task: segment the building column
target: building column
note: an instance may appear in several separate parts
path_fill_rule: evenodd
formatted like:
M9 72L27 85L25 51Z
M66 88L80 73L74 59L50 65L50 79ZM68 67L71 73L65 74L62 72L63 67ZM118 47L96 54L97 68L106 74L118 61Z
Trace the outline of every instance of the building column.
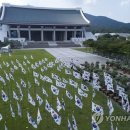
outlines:
M76 38L76 27L74 27L74 38Z
M54 29L53 34L53 41L56 41L56 33Z
M11 35L10 26L8 32L9 38L11 38Z
M43 32L43 26L41 26L41 41L44 41Z
M32 27L28 26L28 31L29 37L29 41L31 41L31 29L30 28Z
M67 31L65 31L64 34L64 41L67 41Z
M53 41L56 41L56 33L55 29L56 27L54 25L53 30L54 28L53 35Z
M74 38L76 38L76 31L74 31Z
M67 31L68 27L65 27L65 29L64 40L67 41Z
M82 31L82 38L84 38L84 31Z
M20 37L20 26L17 26L17 33L19 39Z

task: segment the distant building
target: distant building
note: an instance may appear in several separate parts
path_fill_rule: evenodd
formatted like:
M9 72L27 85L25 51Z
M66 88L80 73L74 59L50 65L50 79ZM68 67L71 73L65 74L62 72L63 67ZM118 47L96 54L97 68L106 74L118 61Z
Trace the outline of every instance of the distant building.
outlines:
M94 34L96 38L100 37L104 35L109 34L112 36L116 35L126 38L127 41L129 37L130 39L130 33L96 33Z
M86 29L90 24L89 20L86 19L82 10L77 8L73 9L66 9L48 8L44 8L29 6L19 6L7 4L3 4L0 10L0 40L4 42L4 38L26 38L27 41L70 41L72 37L73 38L85 38Z

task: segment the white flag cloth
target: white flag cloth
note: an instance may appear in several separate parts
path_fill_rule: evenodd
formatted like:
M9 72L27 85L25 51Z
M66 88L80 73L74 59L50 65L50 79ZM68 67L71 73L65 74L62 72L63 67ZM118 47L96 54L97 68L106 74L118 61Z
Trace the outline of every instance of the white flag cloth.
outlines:
M61 81L61 78L57 75L52 73L52 78L56 80Z
M31 84L28 80L28 88L31 88Z
M98 105L93 102L92 103L92 111L100 115L103 115L104 113L103 108L99 105Z
M5 85L6 85L6 83L3 77L1 75L0 77L0 81Z
M62 103L61 101L62 108L65 112L65 102L63 98L62 99Z
M16 87L19 88L20 88L20 86L18 82L16 82Z
M47 76L45 76L44 75L43 80L47 82L52 83L52 79L51 79Z
M34 106L36 105L35 101L33 99L30 94L29 92L28 94L28 102Z
M22 78L21 81L21 86L25 88L26 88L26 84L24 80Z
M98 125L93 116L92 117L92 130L100 130L99 126Z
M73 98L73 97L70 93L70 92L66 90L66 95L71 101Z
M107 84L107 90L114 92L113 85L114 84Z
M35 62L36 69L37 68L39 67L39 63L37 62Z
M28 63L26 64L30 64L30 61L29 60L25 61Z
M119 96L124 99L127 100L128 99L128 95L122 91L119 91Z
M72 126L74 130L78 130L77 124L75 118L73 114L72 117Z
M123 92L124 91L119 90L119 95L122 99L122 108L128 112L130 112L130 106L129 102L128 95Z
M94 79L93 80L93 88L99 91L99 88L101 88L100 84L99 86L99 81Z
M20 95L20 99L22 102L23 98L23 93L21 88L19 88Z
M38 107L37 118L37 125L39 125L39 124L42 119L39 108Z
M78 79L81 79L81 77L80 73L73 71L73 76Z
M37 67L33 64L31 64L31 67L34 71L36 68Z
M8 130L7 126L5 124L5 130Z
M39 74L37 72L33 71L33 76L37 78L39 77Z
M116 86L116 90L120 91L125 92L125 89L122 87L118 85Z
M27 115L28 121L34 128L37 128L37 125L35 121L30 115L27 111Z
M52 85L51 86L51 90L54 95L58 95L59 93L59 89L56 87Z
M72 130L72 127L70 122L68 118L68 130Z
M0 122L3 118L1 112L0 114Z
M114 130L113 122L111 120L111 130Z
M27 65L25 61L23 61L23 65L26 66Z
M40 85L40 81L39 83L38 79L34 78L34 80L35 84L39 86Z
M69 82L67 81L64 77L62 81L66 84Z
M59 112L62 108L59 98L57 96L57 111Z
M90 79L90 73L86 71L84 71L82 75L82 78L85 80L89 81Z
M86 85L82 84L81 85L81 89L85 91L89 91L88 87Z
M60 125L61 123L61 117L55 112L53 108L51 108L51 115L53 118L56 124Z
M51 110L51 107L48 101L46 99L45 108L50 114Z
M57 70L60 71L61 71L61 69L58 65L57 67Z
M25 74L27 73L25 69L22 67L21 70L22 73Z
M39 106L41 106L43 102L43 99L37 94L36 93L36 98L39 103Z
M24 55L24 59L27 59L26 55Z
M56 85L57 87L66 88L66 84L57 80L56 81Z
M13 97L15 100L19 100L19 99L15 91L13 91Z
M93 92L92 99L92 101L94 97L95 99L96 93L94 88L93 87Z
M32 55L31 54L31 59L34 59Z
M114 92L113 85L113 79L112 79L110 74L109 76L109 74L104 72L104 78L106 87L107 85L107 90Z
M18 70L18 68L15 64L14 66L14 69L17 70Z
M93 74L93 88L99 90L99 88L101 88L100 84L99 83L99 78L98 74L94 73Z
M82 109L83 105L83 104L80 99L79 99L77 95L75 95L75 105Z
M8 97L4 91L3 89L2 91L2 98L4 102L7 102L8 101Z
M43 87L42 90L43 94L47 96L48 98L48 95L45 89Z
M114 110L112 103L112 102L109 98L107 101L107 105L109 109L109 115L113 115L112 114Z
M69 79L69 84L75 88L77 88L78 84L78 83L71 79Z
M84 97L88 97L88 94L84 92L83 93L83 89L82 91L79 87L78 89L78 93L79 95Z
M122 108L128 112L130 112L130 108L129 99L127 97L126 101L123 97L122 100Z
M70 75L71 75L71 71L67 69L65 69L65 74Z
M10 72L9 75L10 79L14 80L14 78L12 74Z
M13 75L15 71L14 72L14 68L10 68L10 71ZM13 78L14 78L14 77L13 76Z
M21 108L19 103L17 102L18 114L21 118L22 117L22 113Z
M4 71L6 78L6 80L10 81L9 75L5 72Z
M14 119L15 116L15 112L14 114L12 106L10 103L10 109L11 115Z

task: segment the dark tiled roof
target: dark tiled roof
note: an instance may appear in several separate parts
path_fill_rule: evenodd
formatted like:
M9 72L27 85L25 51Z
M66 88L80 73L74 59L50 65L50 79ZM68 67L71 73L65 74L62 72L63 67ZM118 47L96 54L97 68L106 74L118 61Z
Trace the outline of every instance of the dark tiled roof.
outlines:
M0 21L1 23L8 24L32 24L49 25L88 25L89 23L88 21L84 19L80 12L80 10L76 9L60 9L38 8L32 8L12 6L5 6L5 11L4 16L2 21Z

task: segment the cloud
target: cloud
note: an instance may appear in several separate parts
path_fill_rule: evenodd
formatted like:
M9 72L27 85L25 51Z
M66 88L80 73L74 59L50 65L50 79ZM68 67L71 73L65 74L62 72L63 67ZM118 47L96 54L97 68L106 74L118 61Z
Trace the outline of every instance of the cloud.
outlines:
M2 3L8 3L18 5L29 5L38 6L45 7L43 6L48 7L59 7L63 8L66 7L64 8L69 7L67 8L74 7L82 7L82 8L88 5L95 4L97 0L37 0L39 1L33 0L0 0L0 5L2 5Z
M120 5L122 6L126 6L130 5L130 0L121 0Z
M94 4L98 1L96 0L84 0L84 3L87 4Z
M13 4L20 5L24 4L24 0L23 1L19 0L0 0L0 5L2 5L2 3L8 3Z

